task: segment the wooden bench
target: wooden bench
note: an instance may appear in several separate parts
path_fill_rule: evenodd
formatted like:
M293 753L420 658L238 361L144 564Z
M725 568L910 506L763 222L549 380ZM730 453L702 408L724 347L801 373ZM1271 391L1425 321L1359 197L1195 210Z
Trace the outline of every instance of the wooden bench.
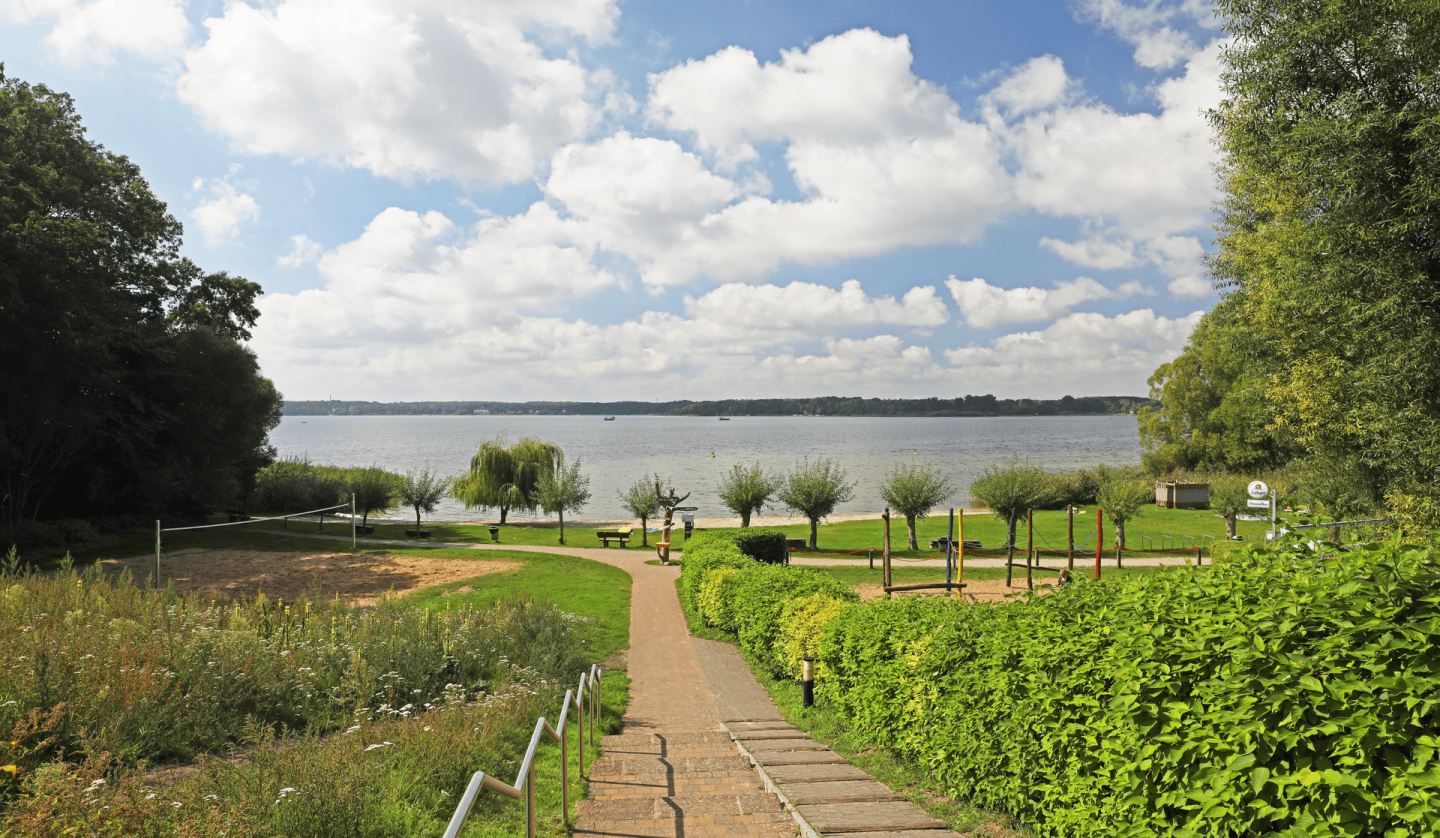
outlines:
M611 530L597 530L597 536L602 542L603 546L608 547L611 541L618 541L622 546L626 546L631 536L633 528L628 527Z
M946 549L947 537L942 537L930 541L930 549L942 550ZM967 539L963 541L963 546L965 550L977 549L982 549L980 540L973 540Z

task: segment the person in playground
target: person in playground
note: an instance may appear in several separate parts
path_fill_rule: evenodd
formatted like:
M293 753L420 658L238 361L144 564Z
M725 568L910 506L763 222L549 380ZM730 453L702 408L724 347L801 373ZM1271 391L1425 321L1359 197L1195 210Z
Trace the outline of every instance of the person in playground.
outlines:
M1059 574L1058 581L1058 587L1065 587L1071 585L1073 581L1072 575L1068 569L1062 569Z

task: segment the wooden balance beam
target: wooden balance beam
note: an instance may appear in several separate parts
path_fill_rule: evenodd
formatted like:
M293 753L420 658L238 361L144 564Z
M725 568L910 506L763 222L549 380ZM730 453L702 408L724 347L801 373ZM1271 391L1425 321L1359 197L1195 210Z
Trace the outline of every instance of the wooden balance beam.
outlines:
M885 586L883 590L887 593L899 591L909 591L929 589L953 589L958 590L966 587L966 583L954 582L942 582L938 583L922 583L914 584Z

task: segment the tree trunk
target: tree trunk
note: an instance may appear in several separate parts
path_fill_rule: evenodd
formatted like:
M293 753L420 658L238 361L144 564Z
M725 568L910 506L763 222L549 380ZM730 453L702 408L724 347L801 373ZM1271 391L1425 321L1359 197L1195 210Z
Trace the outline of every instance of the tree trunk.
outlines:
M500 516L499 523L501 526L505 525L508 508L502 504L499 508L500 512Z
M906 519L909 535L909 549L913 551L919 549L918 546L916 530L916 518L912 515L907 515Z
M640 519L642 534L642 547L648 547L648 531L647 518L643 516Z
M1236 536L1237 518L1237 512L1232 510L1224 516L1226 527L1227 540L1234 540Z
M818 519L812 518L810 520L810 547L812 551L818 551Z
M421 526L421 512L420 507L417 506L416 508L417 521L415 529L416 533L416 537L419 537L419 534Z
M362 512L362 528L366 528L368 525L368 510Z
M1117 541L1117 549L1123 550L1125 547L1125 521L1116 519L1115 522L1115 529Z
M741 512L742 524L742 528L748 528L750 524L751 511L747 510Z
M563 509L558 511L559 519L559 544L564 545L564 532Z

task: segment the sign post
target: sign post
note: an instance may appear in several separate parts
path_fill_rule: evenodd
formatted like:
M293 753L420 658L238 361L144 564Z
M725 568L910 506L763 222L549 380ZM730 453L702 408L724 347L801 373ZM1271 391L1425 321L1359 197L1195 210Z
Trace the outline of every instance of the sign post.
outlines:
M1270 507L1272 525L1269 538L1273 541L1276 537L1277 521L1277 510L1278 504L1276 491L1268 486L1265 482L1257 480L1250 483L1247 490L1251 500L1247 503L1247 507L1261 508Z

